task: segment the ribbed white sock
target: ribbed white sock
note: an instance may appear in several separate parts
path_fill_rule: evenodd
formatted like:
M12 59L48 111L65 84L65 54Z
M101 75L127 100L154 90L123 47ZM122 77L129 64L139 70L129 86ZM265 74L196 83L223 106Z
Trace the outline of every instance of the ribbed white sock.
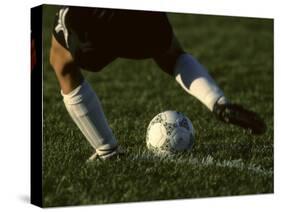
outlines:
M89 142L96 151L98 155L105 158L110 155L116 150L117 146L117 142L110 128L109 127L98 98L93 90L89 84L85 80L84 82L68 94L64 94L61 91L66 108L73 120L79 128Z
M187 92L195 97L203 103L208 109L212 111L215 103L220 99L220 102L225 102L227 101L223 93L212 78L208 73L208 72L195 58L188 54L182 54L177 60L174 71L176 80L181 86Z

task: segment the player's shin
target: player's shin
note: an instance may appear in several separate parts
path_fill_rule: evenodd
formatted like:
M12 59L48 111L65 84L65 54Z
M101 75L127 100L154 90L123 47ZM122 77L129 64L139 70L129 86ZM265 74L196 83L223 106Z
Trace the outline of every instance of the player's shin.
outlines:
M117 142L108 124L104 114L99 100L97 96L94 91L88 83L84 80L82 84L69 93L65 95L62 91L63 100L68 111L71 117L76 124L89 142L93 146L100 158L105 159L113 155L117 152Z
M177 81L185 91L192 95L202 102L208 109L212 111L215 104L218 100L221 103L225 103L226 99L223 93L216 83L208 73L208 72L195 58L188 54L183 54L178 57L174 70L174 73Z

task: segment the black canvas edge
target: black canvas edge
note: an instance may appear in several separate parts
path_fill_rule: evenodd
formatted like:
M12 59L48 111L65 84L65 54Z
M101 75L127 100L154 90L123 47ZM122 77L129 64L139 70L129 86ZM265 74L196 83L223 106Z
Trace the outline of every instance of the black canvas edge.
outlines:
M42 131L43 133L42 124L42 74L43 68L42 64L43 58L42 50L43 46L42 47L43 8L43 4L35 7L31 8L31 42L33 38L35 43L36 59L36 63L31 72L31 191L31 204L41 207L43 207L42 177Z

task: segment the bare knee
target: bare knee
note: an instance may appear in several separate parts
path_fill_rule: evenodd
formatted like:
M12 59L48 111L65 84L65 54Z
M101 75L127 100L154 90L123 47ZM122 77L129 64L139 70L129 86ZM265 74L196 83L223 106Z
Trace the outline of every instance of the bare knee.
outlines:
M55 40L54 36L52 39L52 45L51 45L49 61L57 76L64 76L78 68L75 65L74 60L71 54Z
M177 60L180 55L185 53L185 52L179 43L176 37L174 35L171 45L170 49L169 49L161 55L158 56L154 58L155 61L162 70L170 75L172 75L173 77L174 72L174 68L176 64Z
M72 56L69 52L56 41L54 37L52 39L52 45L50 51L50 63L53 68L55 72L62 91L63 91L64 95L70 92L83 82L83 78L82 74L78 66L76 65Z

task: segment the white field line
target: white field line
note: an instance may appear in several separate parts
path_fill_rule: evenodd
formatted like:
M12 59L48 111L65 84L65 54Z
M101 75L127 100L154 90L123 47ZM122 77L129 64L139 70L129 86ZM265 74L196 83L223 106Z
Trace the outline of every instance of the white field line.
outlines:
M253 173L265 176L269 176L273 175L273 170L271 169L268 170L263 168L259 165L252 163L244 163L242 159L228 160L222 160L222 161L214 159L212 156L208 155L208 156L201 159L197 158L192 155L191 154L188 158L180 156L179 157L175 156L165 155L167 156L157 156L147 152L143 152L138 154L131 158L133 160L158 160L166 163L170 163L170 162L179 164L187 164L201 166L213 166L238 169L242 171L246 171L253 172Z

